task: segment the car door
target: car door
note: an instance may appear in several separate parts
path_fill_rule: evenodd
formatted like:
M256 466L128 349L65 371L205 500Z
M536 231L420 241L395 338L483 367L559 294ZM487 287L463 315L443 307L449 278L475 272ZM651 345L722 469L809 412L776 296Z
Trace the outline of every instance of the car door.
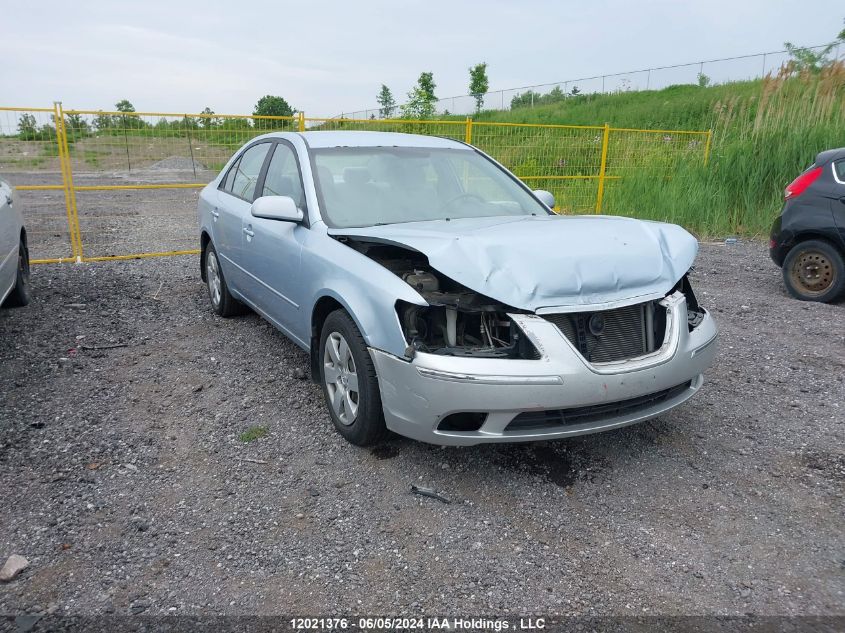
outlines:
M248 293L260 311L293 338L302 298L302 288L299 274L300 270L302 244L310 230L302 223L254 217L249 214L244 216L242 237L243 241L244 265L247 272ZM274 145L265 173L260 184L262 196L282 195L292 197L307 219L302 178L295 150L287 141L277 141Z
M840 240L840 246L845 248L845 158L833 162L832 166L834 181L835 182L833 195L831 197L831 205L833 217Z
M245 219L250 217L251 204L257 195L257 187L265 166L266 160L273 143L268 141L262 141L247 147L232 165L217 191L217 204L212 210L217 240L215 244L227 283L232 290L245 295L248 300L252 300L251 296L246 294L249 286L245 272L242 233Z
M4 182L0 180L0 300L2 300L6 293L16 281L17 265L16 250L19 240L20 228L17 224L16 215L12 206L12 195L11 188Z

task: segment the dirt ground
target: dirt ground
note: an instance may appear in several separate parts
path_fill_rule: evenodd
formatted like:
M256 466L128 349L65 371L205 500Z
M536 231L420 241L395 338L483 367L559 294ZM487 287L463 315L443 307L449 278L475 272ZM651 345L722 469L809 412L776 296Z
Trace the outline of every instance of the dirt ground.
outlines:
M842 529L845 485L845 306L801 303L786 297L779 274L760 243L703 246L693 278L700 299L713 313L721 329L720 352L700 394L661 419L613 432L549 443L445 449L395 437L371 451L348 445L333 431L318 387L301 376L308 371L306 355L255 314L225 321L212 315L195 256L138 261L39 266L33 270L34 303L25 309L0 310L0 558L22 554L31 564L17 579L0 587L0 614L136 614L420 613L617 615L684 614L843 615L845 583L845 534ZM453 503L411 495L411 484L433 487Z

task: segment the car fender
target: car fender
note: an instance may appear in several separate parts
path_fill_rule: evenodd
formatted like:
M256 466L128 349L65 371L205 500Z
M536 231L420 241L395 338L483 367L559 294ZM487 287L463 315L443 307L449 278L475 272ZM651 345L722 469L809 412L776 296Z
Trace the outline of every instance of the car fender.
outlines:
M320 248L308 248L303 250L302 271L307 270L312 277L310 289L302 306L307 306L302 315L307 320L298 328L306 340L310 339L311 322L318 302L325 297L330 297L338 302L351 316L368 345L398 356L403 356L407 344L402 333L395 307L398 300L423 306L428 304L414 289L400 278L376 262L323 233L312 237L320 242Z

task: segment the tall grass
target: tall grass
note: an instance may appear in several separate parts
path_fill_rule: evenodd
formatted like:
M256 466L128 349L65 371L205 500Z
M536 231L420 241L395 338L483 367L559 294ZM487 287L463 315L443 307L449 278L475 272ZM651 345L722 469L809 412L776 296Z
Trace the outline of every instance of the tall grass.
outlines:
M679 129L713 129L713 143L707 167L697 161L669 162L645 155L625 169L622 180L607 182L604 212L676 222L701 235L766 234L781 205L783 188L811 163L818 151L845 146L845 65L840 60L818 71L797 72L787 65L776 75L760 80L701 88L697 86L675 86L663 90L577 98L549 106L483 114L478 118L535 123L592 124L607 122L616 127Z

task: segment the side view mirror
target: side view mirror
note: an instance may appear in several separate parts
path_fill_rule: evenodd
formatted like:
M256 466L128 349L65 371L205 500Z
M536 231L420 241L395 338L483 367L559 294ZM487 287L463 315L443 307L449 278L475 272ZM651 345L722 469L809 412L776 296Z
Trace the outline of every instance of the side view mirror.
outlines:
M277 220L296 222L302 221L304 217L303 213L296 205L293 199L287 196L263 196L258 198L252 203L251 214L255 217Z
M550 209L554 210L555 203L555 199L553 194L548 191L544 190L534 190L533 192L536 197L544 204Z

